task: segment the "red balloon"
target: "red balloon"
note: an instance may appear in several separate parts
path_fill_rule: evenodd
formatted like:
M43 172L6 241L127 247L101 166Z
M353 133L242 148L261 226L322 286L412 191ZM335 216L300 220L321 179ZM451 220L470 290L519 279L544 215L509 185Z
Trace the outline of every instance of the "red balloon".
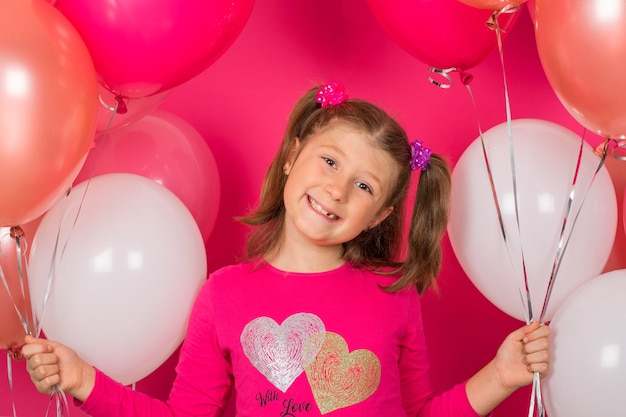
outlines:
M206 142L199 132L183 119L166 111L156 110L133 123L105 135L99 135L95 141L96 147L92 150L76 180L77 184L93 177L111 173L127 173L139 175L153 180L171 191L183 202L194 218L205 240L208 238L216 221L220 198L220 188L219 175L215 159Z
M470 6L478 8L491 10L498 11L502 10L508 7L516 7L520 5L527 0L458 0L461 2Z
M467 6L458 0L368 0L369 7L381 25L400 46L413 56L430 66L441 69L455 68L459 70L467 70L475 66L497 47L496 33L485 24L491 18L492 12ZM499 15L498 22L504 37L512 28L520 13L508 13Z
M78 29L91 53L100 81L115 94L130 98L140 98L170 89L196 76L220 57L232 44L243 28L251 12L254 0L131 0L112 2L108 0L59 0L54 4Z
M551 86L562 103L572 116L586 128L603 137L618 138L626 138L626 79L623 74L623 69L626 64L626 1L591 0L535 0L535 34L538 52L544 71Z
M97 82L94 66L88 51L79 34L61 13L44 0L2 0L0 4L0 98L0 197L0 226L14 226L29 222L46 212L69 187L80 169L89 149L95 129L97 105Z

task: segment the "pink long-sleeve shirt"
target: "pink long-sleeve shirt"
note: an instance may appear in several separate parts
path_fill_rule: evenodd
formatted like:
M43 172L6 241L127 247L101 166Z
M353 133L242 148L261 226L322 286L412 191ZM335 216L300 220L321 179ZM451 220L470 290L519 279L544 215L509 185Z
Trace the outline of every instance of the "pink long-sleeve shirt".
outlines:
M256 269L248 262L220 269L211 275L199 293L192 312L186 337L180 353L177 375L168 400L163 402L122 386L98 371L95 388L80 408L94 417L160 416L193 417L221 415L232 393L236 391L236 416L241 417L309 417L325 415L332 417L428 416L433 417L477 417L469 403L463 382L438 396L433 395L429 379L429 367L423 331L419 297L415 288L395 293L384 292L380 287L391 284L395 278L356 269L349 264L327 272L303 274L280 271L267 264Z

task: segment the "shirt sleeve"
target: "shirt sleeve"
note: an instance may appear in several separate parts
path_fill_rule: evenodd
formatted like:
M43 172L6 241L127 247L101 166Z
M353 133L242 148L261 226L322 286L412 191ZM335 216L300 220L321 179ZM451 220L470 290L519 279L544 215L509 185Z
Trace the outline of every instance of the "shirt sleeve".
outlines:
M155 417L209 417L221 415L228 402L232 388L232 371L228 359L219 346L215 330L210 279L202 288L195 302L190 318L187 333L179 357L179 361L176 369L177 375L167 402L152 398L140 392L135 391L118 383L97 369L94 390L84 403L77 403L80 409L94 417L128 417L140 415Z
M402 391L403 405L409 417L480 417L473 409L470 404L465 389L466 382L461 383L442 393L434 395L430 380L430 369L425 340L419 296L416 292L407 305L407 330L400 346L399 366Z
M94 417L107 417L111 416L128 417L139 415L149 415L157 417L171 417L173 415L166 403L150 397L145 394L133 390L115 381L96 368L96 376L94 389L84 403L75 400L74 403L80 410Z

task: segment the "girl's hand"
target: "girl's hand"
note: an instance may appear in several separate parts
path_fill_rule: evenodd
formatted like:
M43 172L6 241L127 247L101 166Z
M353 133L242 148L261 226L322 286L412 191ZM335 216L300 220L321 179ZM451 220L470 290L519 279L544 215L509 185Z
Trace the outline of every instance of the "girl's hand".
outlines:
M485 367L468 380L466 390L470 404L479 415L486 416L499 404L516 390L521 387L532 383L535 371L543 377L548 373L550 360L548 338L550 331L549 326L536 323L531 323L509 334L499 348L494 359L488 363Z
M42 393L51 393L53 386L58 384L64 391L80 401L84 401L91 392L95 383L95 369L79 357L72 349L59 343L43 339L39 339L26 335L25 344L20 351L26 360L26 368L36 388Z
M550 359L548 338L550 331L549 327L535 322L521 328L508 335L498 350L494 362L501 386L506 389L514 390L533 382L533 373L538 372L542 378L548 373Z

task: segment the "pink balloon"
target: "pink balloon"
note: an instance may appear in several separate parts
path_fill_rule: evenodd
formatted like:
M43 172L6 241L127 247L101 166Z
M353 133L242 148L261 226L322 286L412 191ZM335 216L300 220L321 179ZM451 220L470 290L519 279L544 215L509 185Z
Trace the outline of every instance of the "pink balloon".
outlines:
M518 119L512 121L512 136L514 145L515 173L518 198L519 232L516 217L507 122L483 132L496 191L509 246L504 241L492 193L480 139L476 139L465 151L455 166L452 175L452 191L450 221L448 231L454 253L470 280L483 295L502 311L522 321L526 319L526 297L521 263L520 246L523 251L534 320L539 320L556 256L566 205L574 176L581 143L580 137L562 126L547 121L535 119ZM590 187L591 182L600 160L589 145L585 144L566 230L571 236L554 283L544 319L549 320L565 297L573 290L601 272L611 251L617 227L617 200L612 181L605 166L599 171ZM573 221L580 207L578 218Z
M381 25L400 46L413 56L430 66L442 69L453 68L467 70L475 66L497 47L497 39L495 31L488 28L486 24L493 12L465 5L458 0L368 0L369 6ZM519 13L501 14L498 20L504 37L512 29Z
M72 347L84 358L124 385L140 380L156 369L178 348L184 337L186 323L197 292L206 279L206 253L198 227L186 208L174 194L149 179L131 174L108 174L94 178L93 182L80 184L46 213L37 230L30 257L31 296L46 336ZM51 283L50 295L44 306L47 283ZM48 279L51 265L55 267L52 281ZM55 251L56 241L62 250Z
M115 94L131 98L144 97L170 89L196 76L219 58L231 45L240 33L250 15L254 0L161 0L157 1L141 0L132 0L112 2L108 0L59 0L54 4L77 28L91 53L100 81Z
M590 416L623 417L626 410L626 397L623 392L626 385L626 362L623 357L626 350L626 304L624 300L626 292L626 270L622 269L605 273L590 280L568 296L556 313L551 323L551 369L542 384L546 401L546 410L550 417L586 417Z
M162 110L158 110L129 125L106 135L99 135L95 140L95 144L76 179L76 183L84 182L93 176L111 173L127 173L140 175L153 180L173 192L187 207L196 221L205 241L210 234L216 221L220 198L220 188L219 175L215 159L209 147L198 131L180 117Z
M535 0L535 36L539 57L547 78L557 96L568 111L581 125L600 136L614 138L626 138L626 80L622 70L626 64L626 1L591 0Z
M133 99L118 97L116 95L100 85L99 88L99 98L100 104L98 108L96 133L110 132L133 123L154 110L160 105L169 94L170 90L155 94L151 96Z
M93 63L86 47L79 34L59 11L43 0L3 0L0 4L0 110L0 226L15 226L29 222L42 215L67 191L82 166L94 134L97 106L97 81Z

